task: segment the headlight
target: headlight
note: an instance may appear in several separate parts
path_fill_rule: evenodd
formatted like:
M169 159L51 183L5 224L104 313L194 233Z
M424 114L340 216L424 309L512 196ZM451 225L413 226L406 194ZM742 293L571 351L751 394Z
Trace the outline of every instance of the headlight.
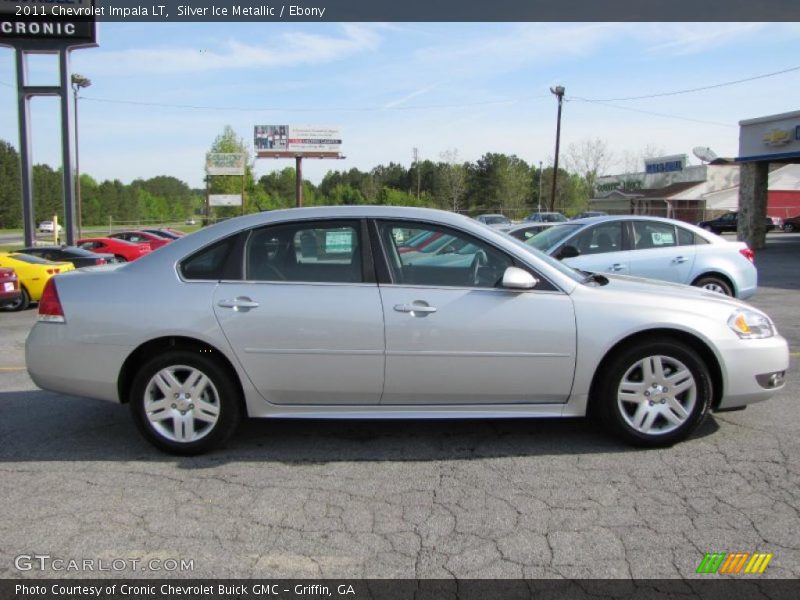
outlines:
M740 338L747 339L759 339L773 337L776 333L775 327L768 317L757 312L745 309L738 309L728 318L728 325Z

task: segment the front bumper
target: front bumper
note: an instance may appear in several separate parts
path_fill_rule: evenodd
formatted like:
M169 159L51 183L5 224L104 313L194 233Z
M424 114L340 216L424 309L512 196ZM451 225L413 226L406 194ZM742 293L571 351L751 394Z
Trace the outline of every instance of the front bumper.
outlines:
M784 388L782 379L776 386L771 376L789 370L789 351L787 341L779 335L771 338L759 340L743 340L735 339L717 344L722 360L723 382L723 395L717 409L724 410L738 408L768 399Z

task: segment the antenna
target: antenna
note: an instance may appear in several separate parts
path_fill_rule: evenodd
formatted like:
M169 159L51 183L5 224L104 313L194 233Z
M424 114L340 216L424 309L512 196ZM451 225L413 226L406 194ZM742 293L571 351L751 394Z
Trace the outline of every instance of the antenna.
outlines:
M692 153L699 159L704 162L710 163L717 159L718 155L709 147L698 146L698 147L693 148Z

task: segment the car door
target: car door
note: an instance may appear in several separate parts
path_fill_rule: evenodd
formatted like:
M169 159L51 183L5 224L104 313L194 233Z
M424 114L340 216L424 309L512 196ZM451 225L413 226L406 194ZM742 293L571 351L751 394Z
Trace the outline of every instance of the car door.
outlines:
M674 224L666 222L643 220L632 220L631 225L633 248L630 257L630 275L679 283L689 283L695 259L695 247L691 245L681 245L679 241L678 230Z
M243 280L221 280L213 295L213 310L240 363L257 389L266 400L275 404L331 405L378 404L382 393L384 370L384 331L380 297L371 268L372 261L363 259L361 223L357 220L333 221L302 221L263 227L250 232L243 247Z
M380 285L386 336L386 371L382 405L422 405L541 403L565 403L569 396L575 365L576 342L575 319L571 299L542 278L534 290L512 291L498 287L505 269L515 263L511 257L493 246L466 233L423 222L377 221L375 230L376 244L382 252L376 257L377 264L385 265L387 280ZM398 251L399 240L408 233L413 234L428 230L449 238L451 251L423 259Z
M630 253L627 249L626 238L623 221L613 220L599 223L583 229L570 238L562 245L561 249L571 246L578 251L578 256L563 259L564 263L574 268L586 271L617 274L630 274Z

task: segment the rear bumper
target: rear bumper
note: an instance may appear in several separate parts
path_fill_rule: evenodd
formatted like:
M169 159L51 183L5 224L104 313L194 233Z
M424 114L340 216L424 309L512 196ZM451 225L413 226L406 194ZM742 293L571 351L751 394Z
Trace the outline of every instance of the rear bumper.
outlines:
M67 328L63 324L38 322L33 327L26 341L26 363L29 375L36 385L44 390L120 403L117 385L120 367L133 348L126 346L78 343L68 337Z
M789 351L787 341L779 335L765 340L733 340L718 345L723 361L723 395L718 408L722 410L741 407L768 399L784 388L783 382L774 386L770 385L770 376L787 370L789 366Z

